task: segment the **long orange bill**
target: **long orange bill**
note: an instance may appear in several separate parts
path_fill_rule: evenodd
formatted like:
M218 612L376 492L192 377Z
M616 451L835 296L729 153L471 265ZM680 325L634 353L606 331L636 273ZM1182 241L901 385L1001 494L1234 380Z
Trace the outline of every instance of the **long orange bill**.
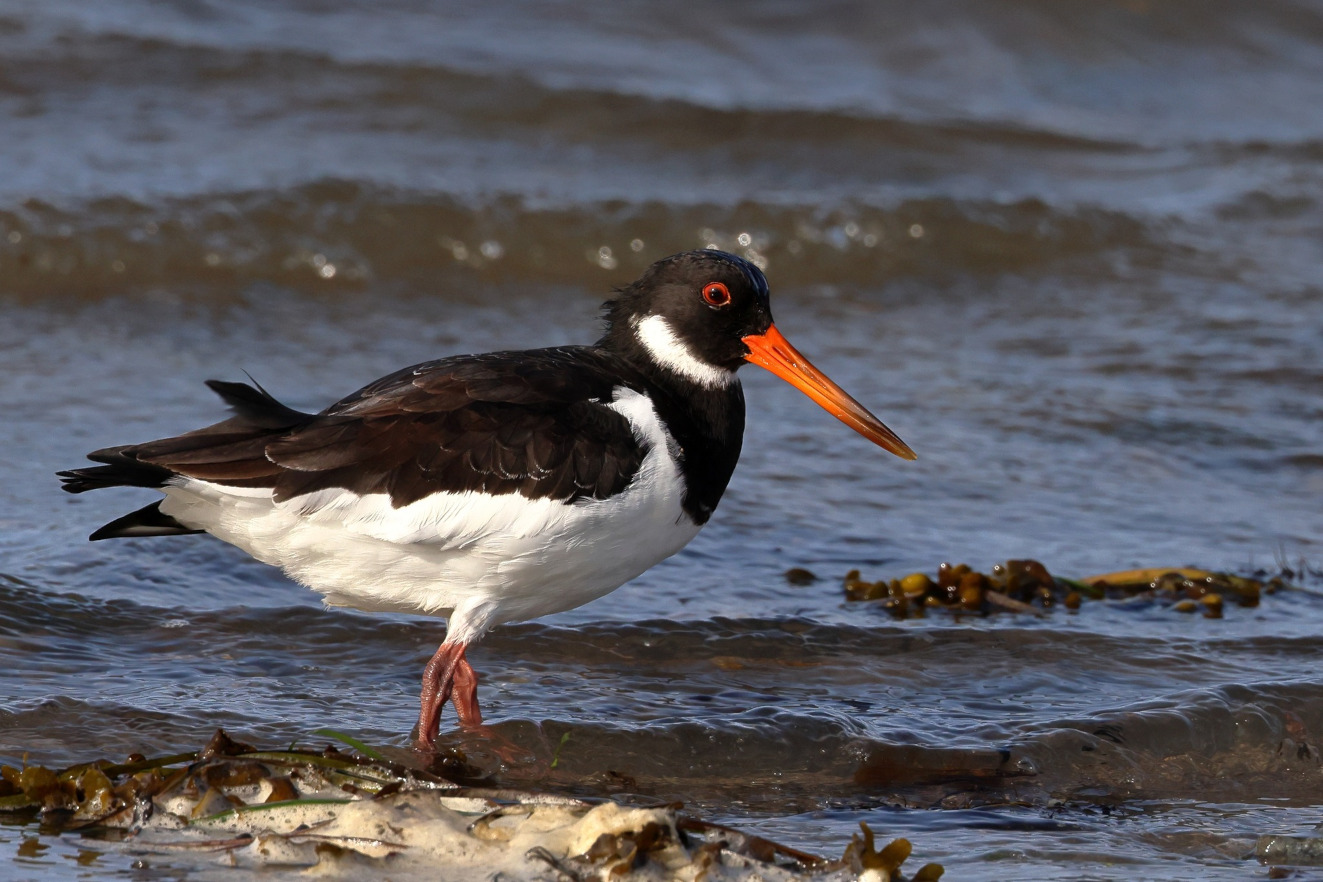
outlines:
M801 354L796 350L773 325L764 334L747 336L742 340L751 351L746 360L767 369L797 388L830 413L862 435L890 452L907 460L913 460L918 457L899 437L863 406L818 370Z

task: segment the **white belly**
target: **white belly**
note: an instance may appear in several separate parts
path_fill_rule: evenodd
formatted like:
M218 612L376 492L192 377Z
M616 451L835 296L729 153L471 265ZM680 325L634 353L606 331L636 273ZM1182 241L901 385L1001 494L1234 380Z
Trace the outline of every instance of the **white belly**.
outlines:
M683 481L672 455L674 445L645 396L620 389L611 406L624 415L649 450L638 473L623 492L604 500L585 499L571 504L545 499L531 500L518 495L437 494L396 509L384 493L361 496L339 489L323 490L276 504L269 490L228 487L188 478L166 488L161 510L188 526L206 531L285 571L290 577L324 594L327 604L362 609L452 616L447 640L469 642L494 625L571 609L604 595L684 547L700 530L682 510Z

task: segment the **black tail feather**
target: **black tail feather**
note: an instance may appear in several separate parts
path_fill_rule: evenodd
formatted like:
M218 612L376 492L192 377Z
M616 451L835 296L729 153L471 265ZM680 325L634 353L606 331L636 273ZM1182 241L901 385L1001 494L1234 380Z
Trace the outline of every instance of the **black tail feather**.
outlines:
M186 466L211 461L210 457L218 457L220 462L227 463L235 459L254 459L254 451L247 449L256 445L255 462L263 462L261 448L268 433L307 424L314 416L282 405L254 380L252 385L209 379L206 384L235 411L235 416L221 423L178 436L144 444L110 447L87 454L89 459L104 465L58 472L66 492L75 493L116 486L161 488L177 473L171 468L142 461L150 459Z
M147 537L154 536L192 534L203 532L186 526L160 511L158 501L108 523L91 534L88 540L93 541L112 538Z
M315 417L283 405L258 385L212 380L206 382L236 413L223 422L175 437L141 444L106 448L87 454L90 460L101 465L58 472L65 492L78 493L109 487L163 488L183 475L206 480L221 480L245 486L271 479L277 468L265 457L264 448L269 438L313 421ZM203 531L192 529L160 511L158 501L104 525L90 536L91 540L198 533Z
M142 462L125 453L132 446L107 448L88 454L88 459L105 465L57 472L62 481L62 489L71 493L80 493L101 488L121 486L153 488L161 488L173 474L169 469Z
M277 400L254 380L251 386L243 383L214 380L206 380L206 385L222 398L241 418L255 426L274 429L291 427L302 424L312 419L312 415L288 407Z

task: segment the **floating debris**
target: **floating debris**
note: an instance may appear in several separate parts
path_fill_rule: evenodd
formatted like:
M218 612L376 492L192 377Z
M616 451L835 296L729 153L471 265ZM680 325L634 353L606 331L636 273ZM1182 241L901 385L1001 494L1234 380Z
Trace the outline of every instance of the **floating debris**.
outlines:
M965 564L940 563L935 579L924 573L913 573L902 578L872 582L863 580L859 570L851 570L844 579L843 588L847 601L876 601L897 618L921 617L929 609L985 615L1000 611L1042 616L1057 605L1077 611L1085 600L1144 600L1183 613L1201 612L1205 618L1222 618L1226 606L1256 607L1262 595L1288 587L1280 576L1265 581L1189 568L1151 568L1098 575L1079 580L1054 576L1037 560L1011 560L993 567L989 575L975 571Z
M893 841L879 851L875 849L873 832L865 822L860 822L862 836L855 834L846 849L842 862L859 875L860 882L906 882L905 877L900 874L900 867L912 852L912 845L907 839L901 838ZM939 864L930 863L922 866L907 882L936 882L945 872Z
M905 882L898 869L911 850L903 838L875 851L871 830L853 839L840 860L829 860L681 813L677 805L636 807L605 800L587 800L543 792L464 784L474 773L458 752L433 758L427 771L390 761L368 745L329 729L319 732L355 748L352 753L338 749L266 751L235 741L219 730L202 751L150 759L135 755L124 763L93 762L58 771L35 765L0 767L0 812L39 814L44 834L95 832L106 849L122 848L134 854L196 855L210 863L219 858L229 866L300 868L313 872L367 876L389 865L394 877L531 880L549 877L580 880L789 880ZM942 874L939 865L928 864L910 882L931 882ZM31 838L23 846L35 852L45 846Z
M785 570L784 577L788 584L799 587L810 585L818 581L818 576L811 571L804 568L795 567Z

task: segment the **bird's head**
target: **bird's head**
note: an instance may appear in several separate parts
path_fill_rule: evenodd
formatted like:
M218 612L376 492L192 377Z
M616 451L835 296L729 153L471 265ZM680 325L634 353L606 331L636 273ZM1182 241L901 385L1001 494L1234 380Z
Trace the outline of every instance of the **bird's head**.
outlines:
M720 388L735 383L735 371L746 362L758 364L795 386L826 410L870 440L904 459L917 458L911 449L870 412L818 370L786 340L772 321L767 280L759 268L743 258L714 249L680 253L654 263L642 276L605 305L608 330L601 344L635 358L640 358L703 388Z

